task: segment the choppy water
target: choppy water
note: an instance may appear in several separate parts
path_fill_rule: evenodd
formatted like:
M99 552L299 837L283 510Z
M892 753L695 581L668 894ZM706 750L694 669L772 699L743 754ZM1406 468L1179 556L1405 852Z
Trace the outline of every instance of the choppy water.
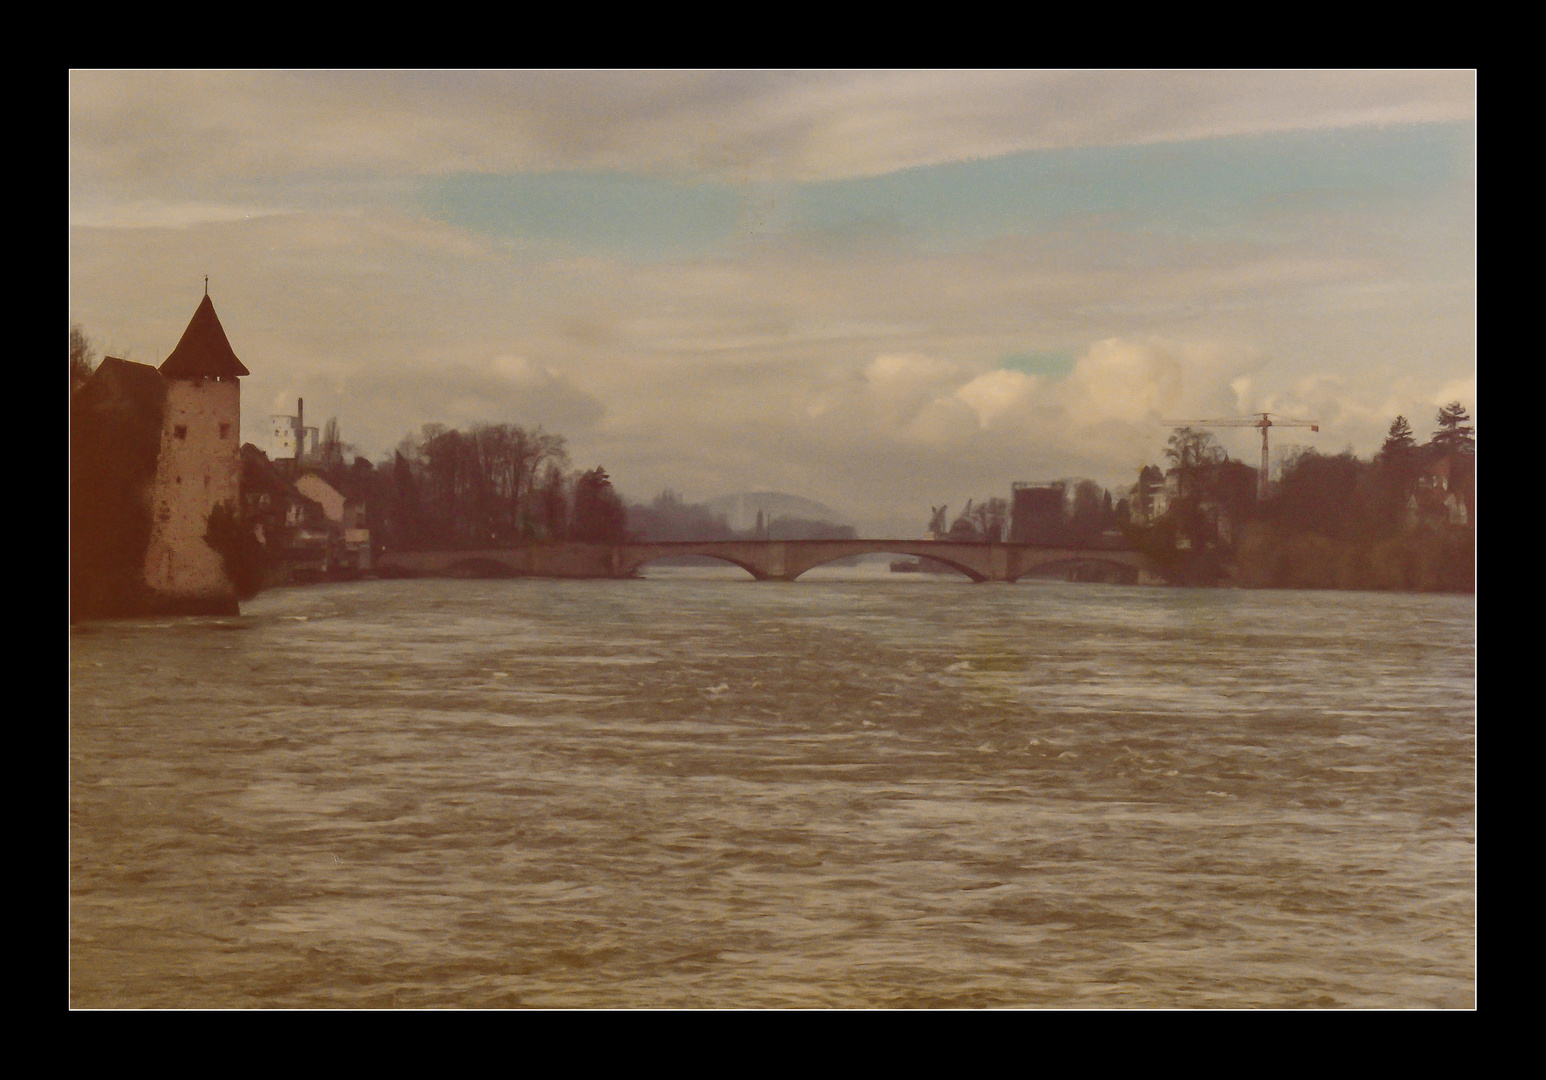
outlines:
M241 618L95 623L72 633L71 1003L77 1006L272 1007L674 1006L1471 1007L1475 1002L1475 603L1470 597L1169 589L1061 584L983 585L862 569L817 571L794 584L752 582L738 571L658 571L646 582L396 581L275 590L244 606Z

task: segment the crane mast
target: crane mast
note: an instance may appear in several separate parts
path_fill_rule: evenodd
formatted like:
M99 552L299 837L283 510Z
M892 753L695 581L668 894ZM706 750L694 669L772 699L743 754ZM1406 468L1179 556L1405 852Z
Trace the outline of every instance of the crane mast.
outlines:
M1249 417L1178 421L1172 423L1190 425L1194 424L1221 427L1255 427L1261 430L1261 460L1258 478L1258 501L1265 501L1268 493L1269 457L1268 429L1275 426L1292 427L1308 427L1313 432L1319 432L1319 421L1279 417L1275 421L1270 413L1262 412Z

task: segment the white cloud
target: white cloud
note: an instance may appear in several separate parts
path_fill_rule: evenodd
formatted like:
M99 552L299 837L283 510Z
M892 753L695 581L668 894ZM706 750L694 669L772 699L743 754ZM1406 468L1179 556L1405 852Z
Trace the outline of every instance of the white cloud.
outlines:
M1027 402L1036 389L1039 382L1036 378L1017 371L1000 369L980 375L955 391L955 396L971 407L977 416L980 427L987 429L1006 414Z
M1183 403L1184 367L1175 347L1163 342L1142 342L1113 338L1097 342L1077 362L1067 381L1062 399L1080 420L1087 422L1114 419L1129 421L1158 420L1167 415L1173 416Z

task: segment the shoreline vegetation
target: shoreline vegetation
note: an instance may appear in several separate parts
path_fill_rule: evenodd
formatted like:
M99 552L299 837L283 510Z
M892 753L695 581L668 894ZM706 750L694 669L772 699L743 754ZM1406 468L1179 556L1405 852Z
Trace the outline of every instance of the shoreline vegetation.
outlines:
M1132 489L1118 500L1088 479L1063 482L1068 498L1031 525L1012 521L1009 502L995 497L965 509L946 530L946 507L935 507L928 534L948 540L1030 540L1052 546L1137 549L1167 585L1434 592L1475 592L1475 434L1464 408L1454 402L1440 410L1433 439L1418 446L1405 419L1397 416L1380 451L1370 460L1305 450L1289 456L1266 501L1257 501L1257 469L1228 457L1207 430L1175 429L1165 453L1171 467L1145 466ZM706 504L689 504L668 488L647 504L625 504L603 467L570 471L564 436L509 424L481 424L465 432L432 423L402 441L392 456L374 465L342 441L332 420L317 455L304 461L272 463L256 447L245 446L241 506L220 505L211 513L204 541L220 553L239 599L282 582L372 576L369 571L313 575L286 561L298 538L323 508L294 491L299 471L314 471L358 507L375 553L474 550L574 542L855 539L853 526L784 515L738 530ZM149 614L157 607L142 579L151 509L146 485L155 468L161 405L152 388L81 393L93 383L91 342L71 327L71 620ZM1101 574L1079 571L1070 580L1104 580ZM701 555L672 560L681 565L704 564Z
M1332 456L1307 449L1289 455L1264 501L1255 496L1256 470L1225 455L1210 432L1176 428L1166 452L1172 468L1146 467L1134 488L1121 531L1174 584L1230 584L1253 588L1295 588L1430 592L1475 592L1476 560L1476 439L1467 411L1456 401L1439 410L1433 438L1419 446L1405 417L1394 418L1381 449L1370 459L1360 459L1349 450Z

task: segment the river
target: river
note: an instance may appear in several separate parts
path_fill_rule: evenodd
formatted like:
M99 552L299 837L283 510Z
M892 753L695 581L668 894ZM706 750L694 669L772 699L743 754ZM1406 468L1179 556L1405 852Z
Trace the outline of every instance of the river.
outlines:
M241 617L108 621L71 630L70 994L73 1007L649 1007L1470 1008L1475 1006L1475 602L1472 596L1151 588L1030 581L1008 586L885 571L884 565L816 569L796 583L754 582L737 569L653 569L643 581L403 580L274 589L243 605Z

